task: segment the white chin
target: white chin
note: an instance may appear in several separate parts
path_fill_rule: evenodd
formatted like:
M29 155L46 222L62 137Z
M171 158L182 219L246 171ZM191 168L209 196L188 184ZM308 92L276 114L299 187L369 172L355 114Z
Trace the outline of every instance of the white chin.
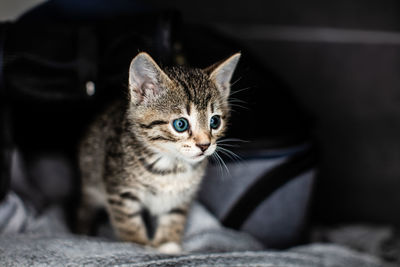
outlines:
M185 157L185 160L189 162L190 163L196 163L201 161L205 159L207 157L204 155L200 155L202 156L195 156L189 157Z

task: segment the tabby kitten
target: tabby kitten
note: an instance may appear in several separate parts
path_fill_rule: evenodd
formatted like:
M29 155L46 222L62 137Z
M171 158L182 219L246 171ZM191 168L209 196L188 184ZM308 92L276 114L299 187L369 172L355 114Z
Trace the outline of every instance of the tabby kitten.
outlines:
M239 52L226 60L203 69L176 67L161 69L147 53L140 53L132 60L129 71L129 98L125 101L113 105L92 124L80 147L80 165L82 180L82 200L78 215L78 221L81 232L88 232L93 222L95 212L104 206L108 212L114 231L120 239L154 247L165 253L177 253L181 251L180 243L185 224L187 212L204 174L207 162L206 158L216 150L217 141L224 133L229 115L228 99L230 91L230 81L240 56Z

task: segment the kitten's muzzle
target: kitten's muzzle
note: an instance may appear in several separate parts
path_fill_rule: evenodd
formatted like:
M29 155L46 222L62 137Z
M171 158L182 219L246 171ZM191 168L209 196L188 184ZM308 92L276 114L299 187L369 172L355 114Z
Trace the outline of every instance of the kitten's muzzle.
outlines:
M197 144L196 142L196 146L199 147L202 152L205 152L208 148L210 145L210 143Z

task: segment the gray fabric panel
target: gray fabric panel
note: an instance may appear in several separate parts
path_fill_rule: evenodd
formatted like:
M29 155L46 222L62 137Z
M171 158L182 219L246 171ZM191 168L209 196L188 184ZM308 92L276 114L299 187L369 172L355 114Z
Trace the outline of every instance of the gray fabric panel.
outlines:
M184 251L193 252L197 252L212 251L216 252L237 251L245 251L249 250L254 251L262 250L263 246L254 238L247 234L227 229L221 226L218 220L208 211L201 205L197 203L194 203L189 214L184 237L183 242L183 247ZM235 242L231 241L235 240Z
M285 247L294 243L299 239L305 225L308 208L310 204L312 187L315 175L314 171L309 171L298 176L280 188L260 204L243 225L242 230L255 236L267 246L272 247Z
M23 203L17 195L13 193L9 193L6 197L0 206L0 233L11 233L18 232L22 231L26 223L26 219L29 215Z
M255 237L268 247L279 248L291 246L299 240L302 233L305 222L310 201L315 172L311 170L294 177L291 181L284 185L262 202L258 206L245 222L240 230L249 233ZM222 220L251 185L272 169L282 164L288 160L288 156L279 158L270 158L246 160L240 163L233 163L227 164L230 172L230 176L220 176L219 166L211 166L208 170L200 192L200 199L217 217Z
M59 233L68 233L69 231L66 225L66 220L63 212L59 206L48 207L42 214L38 215L32 207L26 205L15 192L10 192L6 197L4 201L0 203L0 234L24 233L35 232L44 234Z
M245 192L248 187L256 181L259 176L287 160L287 158L279 158L277 159L265 159L249 160L238 163L231 163L227 164L229 171L229 175L222 175L219 165L211 165L208 169L199 194L200 199L219 219L223 218L230 209L236 202L237 199Z

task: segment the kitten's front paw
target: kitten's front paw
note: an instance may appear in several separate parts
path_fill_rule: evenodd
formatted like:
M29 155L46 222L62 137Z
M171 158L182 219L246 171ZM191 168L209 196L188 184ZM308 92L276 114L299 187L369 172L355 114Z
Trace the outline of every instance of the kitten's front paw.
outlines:
M178 243L174 242L169 242L162 244L156 249L160 252L166 254L179 254L182 252L182 248Z

